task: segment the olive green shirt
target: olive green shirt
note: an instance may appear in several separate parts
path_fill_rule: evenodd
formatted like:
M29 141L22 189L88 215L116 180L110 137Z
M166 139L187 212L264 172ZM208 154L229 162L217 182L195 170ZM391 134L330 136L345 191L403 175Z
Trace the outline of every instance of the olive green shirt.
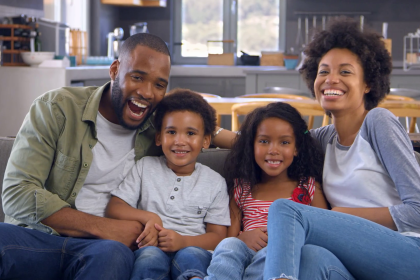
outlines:
M97 142L96 121L99 105L103 91L109 87L110 82L101 87L65 87L47 92L34 101L16 137L4 176L2 197L6 223L30 227L47 233L58 234L55 230L41 223L42 220L65 207L75 208L75 200L85 181L93 158L92 149ZM136 160L146 156L156 156L162 154L161 148L154 145L155 130L149 118L138 131L135 141L135 148Z

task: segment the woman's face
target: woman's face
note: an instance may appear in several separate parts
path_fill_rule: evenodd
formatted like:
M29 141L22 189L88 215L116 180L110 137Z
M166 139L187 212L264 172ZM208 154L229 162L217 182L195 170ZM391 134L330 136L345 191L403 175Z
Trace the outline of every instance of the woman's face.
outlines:
M325 110L329 111L335 116L349 113L357 115L357 112L363 113L365 111L364 102L364 95L370 91L364 80L364 71L357 55L347 49L333 48L323 56L318 66L318 72L314 84L315 96Z

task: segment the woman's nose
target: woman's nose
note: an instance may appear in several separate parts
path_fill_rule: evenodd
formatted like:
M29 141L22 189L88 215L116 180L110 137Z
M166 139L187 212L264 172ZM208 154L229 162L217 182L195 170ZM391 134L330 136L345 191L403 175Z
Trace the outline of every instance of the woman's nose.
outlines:
M339 78L337 74L333 73L329 73L327 76L326 81L327 84L335 84L339 83Z

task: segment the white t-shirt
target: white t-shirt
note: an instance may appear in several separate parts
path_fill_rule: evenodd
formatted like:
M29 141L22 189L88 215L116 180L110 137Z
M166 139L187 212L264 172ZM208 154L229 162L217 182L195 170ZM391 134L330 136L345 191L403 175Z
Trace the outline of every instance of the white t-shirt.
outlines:
M105 213L105 209L111 196L110 192L117 188L129 171L134 165L135 161L134 144L137 131L127 129L119 125L111 123L107 120L98 112L96 124L98 141L92 150L93 154L93 160L84 184L77 197L75 203L76 209L90 214L103 217Z
M158 214L161 219L165 228L173 230L182 235L194 236L206 233L206 223L219 225L230 226L229 199L225 179L219 174L208 167L196 162L194 172L189 176L178 176L167 166L165 156L159 157L144 157L138 161L118 188L112 191L112 195L119 197L133 207Z

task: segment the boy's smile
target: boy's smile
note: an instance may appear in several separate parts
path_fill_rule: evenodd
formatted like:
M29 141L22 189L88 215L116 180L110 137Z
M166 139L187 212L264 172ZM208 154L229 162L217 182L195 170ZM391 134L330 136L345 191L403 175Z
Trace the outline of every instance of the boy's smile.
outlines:
M204 135L204 123L202 117L196 113L188 111L176 111L172 112L166 113L163 119L162 128L156 135L156 145L161 146L166 158L167 164L170 169L179 176L187 176L194 172L196 160L202 148L208 148L210 144L210 135Z

